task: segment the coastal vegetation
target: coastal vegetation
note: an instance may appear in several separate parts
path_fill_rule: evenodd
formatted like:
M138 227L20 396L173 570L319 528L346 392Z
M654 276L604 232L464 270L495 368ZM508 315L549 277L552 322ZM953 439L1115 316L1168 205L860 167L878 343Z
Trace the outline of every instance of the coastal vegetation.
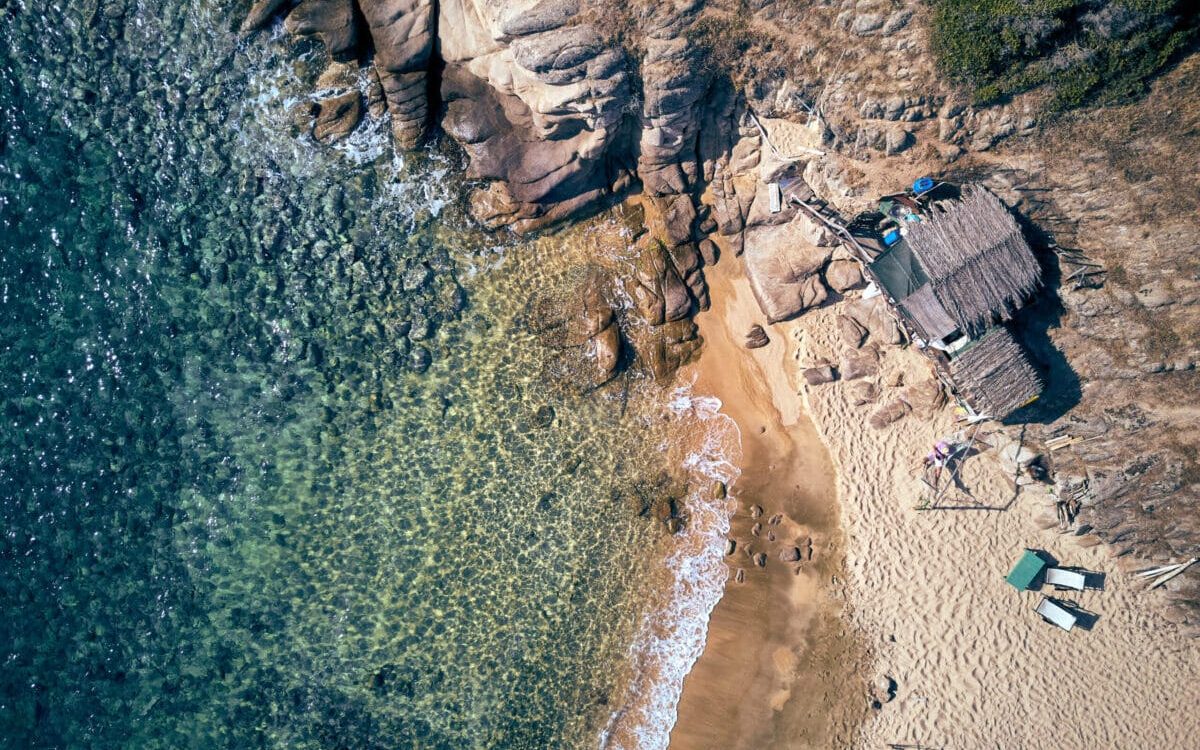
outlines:
M1028 90L1044 87L1051 93L1045 107L1052 112L1062 112L1088 103L1111 104L1141 95L1148 81L1197 40L1198 20L1196 5L1182 0L952 0L932 0L931 47L944 73L969 88L977 103L991 103Z

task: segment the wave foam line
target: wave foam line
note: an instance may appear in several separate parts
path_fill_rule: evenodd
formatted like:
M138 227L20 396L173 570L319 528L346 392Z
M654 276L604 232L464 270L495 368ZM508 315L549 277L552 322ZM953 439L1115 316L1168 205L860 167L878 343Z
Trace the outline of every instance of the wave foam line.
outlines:
M663 605L645 615L629 652L634 677L623 706L612 714L597 740L601 750L665 750L677 718L677 708L685 677L704 650L710 614L722 596L728 571L723 560L734 500L730 497L722 500L710 497L707 490L715 480L730 486L740 473L736 464L741 444L740 431L732 418L720 412L723 403L717 397L692 395L690 385L676 389L666 404L671 413L685 425L696 426L704 438L686 454L683 463L693 489L689 498L690 520L665 561L674 581Z

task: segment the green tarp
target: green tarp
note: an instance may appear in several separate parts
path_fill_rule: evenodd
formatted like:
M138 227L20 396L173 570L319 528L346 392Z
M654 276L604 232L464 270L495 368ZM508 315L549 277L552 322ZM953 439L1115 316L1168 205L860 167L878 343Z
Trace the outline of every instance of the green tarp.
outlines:
M1026 549L1023 554L1006 578L1007 582L1019 590L1027 590L1036 578L1048 564L1036 553Z
M896 300L904 300L928 282L929 278L905 240L901 239L881 254L871 263L870 268L878 279L886 294Z

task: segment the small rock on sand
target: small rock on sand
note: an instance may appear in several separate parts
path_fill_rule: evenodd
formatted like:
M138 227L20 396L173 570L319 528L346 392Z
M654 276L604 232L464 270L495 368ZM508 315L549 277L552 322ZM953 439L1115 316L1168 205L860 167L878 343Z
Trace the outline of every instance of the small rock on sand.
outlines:
M761 506L757 505L752 505L749 510L751 517L756 519L762 516L763 510Z
M904 401L896 400L882 407L872 414L869 420L871 427L878 430L899 420L909 412L910 408Z
M820 366L808 368L803 371L803 376L808 385L814 386L832 382L837 379L837 373L833 367L829 365L822 365Z
M784 516L782 512L775 514L769 519L768 524L772 526L778 526L782 521Z
M760 536L762 529L762 523L755 523L751 529L751 533L756 536Z
M755 349L765 347L770 343L770 339L761 325L755 324L750 329L746 336L745 348L749 349Z
M840 369L843 380L852 380L875 375L878 371L878 353L871 346L854 355L848 356L842 361Z
M851 395L854 405L859 406L875 402L879 395L879 388L874 382L867 380L861 380L853 384L851 391Z
M745 573L744 569L739 568L736 572L735 577L735 581L740 584L744 583L745 577Z
M767 556L765 552L760 552L755 555L753 559L756 566L760 567L765 567L767 560Z
M736 540L732 539L727 539L726 551L726 555L732 555L736 551L737 545Z
M802 560L802 555L801 550L797 547L787 547L780 551L779 556L780 560L784 562L798 562Z
M863 325L853 318L846 315L839 315L837 321L838 330L842 341L852 348L857 349L861 347L865 342L868 335L867 329Z

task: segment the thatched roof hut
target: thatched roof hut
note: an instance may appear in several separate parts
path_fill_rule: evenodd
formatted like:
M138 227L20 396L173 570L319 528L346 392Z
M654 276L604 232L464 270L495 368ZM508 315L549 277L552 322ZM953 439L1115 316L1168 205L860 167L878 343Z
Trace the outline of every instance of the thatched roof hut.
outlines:
M905 239L927 275L936 299L964 333L971 336L980 335L995 319L1007 320L1041 284L1041 269L1014 217L995 195L980 186L965 186L960 200L936 204L923 221L906 226Z
M977 411L1000 419L1033 400L1042 392L1042 381L1020 345L1005 327L995 327L957 354L950 362L951 375L960 392Z

